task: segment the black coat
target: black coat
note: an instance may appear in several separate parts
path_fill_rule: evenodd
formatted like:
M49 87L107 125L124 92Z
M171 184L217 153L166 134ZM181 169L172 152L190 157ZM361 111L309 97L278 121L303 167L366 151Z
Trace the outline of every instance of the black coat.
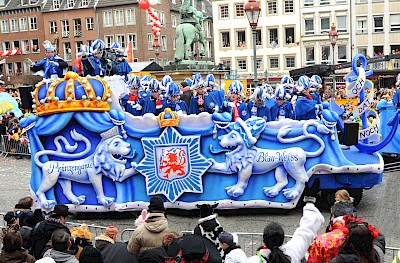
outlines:
M127 249L127 243L122 242L118 242L107 247L102 251L102 254L104 258L104 263L133 263L138 262L137 256L135 255L130 254Z
M359 263L359 261L357 255L353 254L339 254L338 256L329 262L330 263Z

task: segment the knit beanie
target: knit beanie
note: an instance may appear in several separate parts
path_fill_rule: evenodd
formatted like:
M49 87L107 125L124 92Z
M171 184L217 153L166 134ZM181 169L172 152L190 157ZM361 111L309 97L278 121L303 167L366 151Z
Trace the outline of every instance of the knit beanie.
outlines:
M159 197L157 196L150 198L150 203L148 209L149 212L161 211L161 212L165 211L163 200Z
M91 246L87 246L85 247L84 247L80 255L79 260L80 263L103 263L104 260L103 257L101 253L98 249Z
M106 228L106 232L105 230L106 235L117 235L118 233L119 232L117 227L113 226L109 226Z

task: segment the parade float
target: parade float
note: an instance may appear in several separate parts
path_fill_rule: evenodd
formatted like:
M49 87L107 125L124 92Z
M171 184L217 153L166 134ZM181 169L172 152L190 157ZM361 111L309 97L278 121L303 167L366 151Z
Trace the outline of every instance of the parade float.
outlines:
M57 203L68 204L72 211L83 212L126 211L146 209L151 196L157 195L165 199L165 207L190 210L203 203L219 203L218 209L259 208L272 208L291 209L296 207L305 189L316 185L327 197L338 189L348 189L359 203L363 189L369 189L381 182L383 174L383 160L380 154L361 142L355 147L342 147L337 137L336 125L341 118L326 102L320 120L297 121L289 119L268 122L258 117L232 122L232 114L218 112L211 114L204 112L197 115L183 115L167 109L158 116L147 114L143 116L133 116L122 109L112 87L106 80L98 77L81 77L70 71L64 78L40 82L33 93L36 115L22 120L21 125L28 131L32 156L31 193L38 206L49 210ZM358 67L360 74L349 75L348 90L359 89L359 84L350 84L361 79L363 70Z

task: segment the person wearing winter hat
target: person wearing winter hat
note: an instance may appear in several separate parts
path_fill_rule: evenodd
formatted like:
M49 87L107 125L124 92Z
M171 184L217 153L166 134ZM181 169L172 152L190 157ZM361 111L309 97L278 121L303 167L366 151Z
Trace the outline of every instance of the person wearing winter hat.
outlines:
M51 244L52 248L48 249L44 254L43 257L49 257L53 258L56 262L71 263L77 263L79 262L71 252L73 252L72 251L68 249L72 246L72 242L70 240L71 236L69 232L67 232L63 229L59 229L55 231L54 231L51 237Z
M160 197L156 196L151 198L150 203L148 208L149 214L147 219L145 223L137 228L133 233L129 241L127 249L132 254L137 255L145 250L163 245L163 239L165 235L173 233L179 236L179 234L169 228L167 219L164 214L165 210L163 201Z
M118 232L118 231L117 227L113 226L108 226L106 229L105 233L95 237L95 247L101 251L101 252L105 250L108 247L114 244L115 244L116 239Z
M79 258L79 263L103 263L104 261L103 257L101 253L97 248L89 246L86 246L82 251Z
M220 247L224 250L224 254L223 259L225 263L243 263L247 261L247 257L245 253L240 247L237 243L238 243L237 234L233 233L226 232L222 232L219 236L218 238L220 243Z
M31 263L35 262L35 258L27 253L29 252L23 248L23 240L21 234L13 228L8 228L3 230L2 237L2 245L3 243L2 251L0 257L0 262L22 262Z

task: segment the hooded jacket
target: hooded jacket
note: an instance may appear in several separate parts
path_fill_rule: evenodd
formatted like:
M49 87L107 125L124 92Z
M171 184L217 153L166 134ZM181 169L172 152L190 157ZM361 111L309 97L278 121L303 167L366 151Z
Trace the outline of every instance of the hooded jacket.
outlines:
M7 252L3 250L0 256L0 263L26 263L32 263L36 261L34 257L30 255L29 255L27 250L18 250L11 253Z
M79 263L79 262L75 257L74 255L66 253L66 252L57 251L53 249L50 249L45 252L43 257L49 257L55 260L56 262L57 263Z
M130 239L127 248L130 253L135 255L140 253L147 249L162 246L163 236L170 233L177 233L168 227L168 222L163 213L150 213L148 218L144 224L136 229Z
M115 242L114 240L105 234L98 235L100 236L95 237L95 247L102 252L104 250L108 247L114 244Z

